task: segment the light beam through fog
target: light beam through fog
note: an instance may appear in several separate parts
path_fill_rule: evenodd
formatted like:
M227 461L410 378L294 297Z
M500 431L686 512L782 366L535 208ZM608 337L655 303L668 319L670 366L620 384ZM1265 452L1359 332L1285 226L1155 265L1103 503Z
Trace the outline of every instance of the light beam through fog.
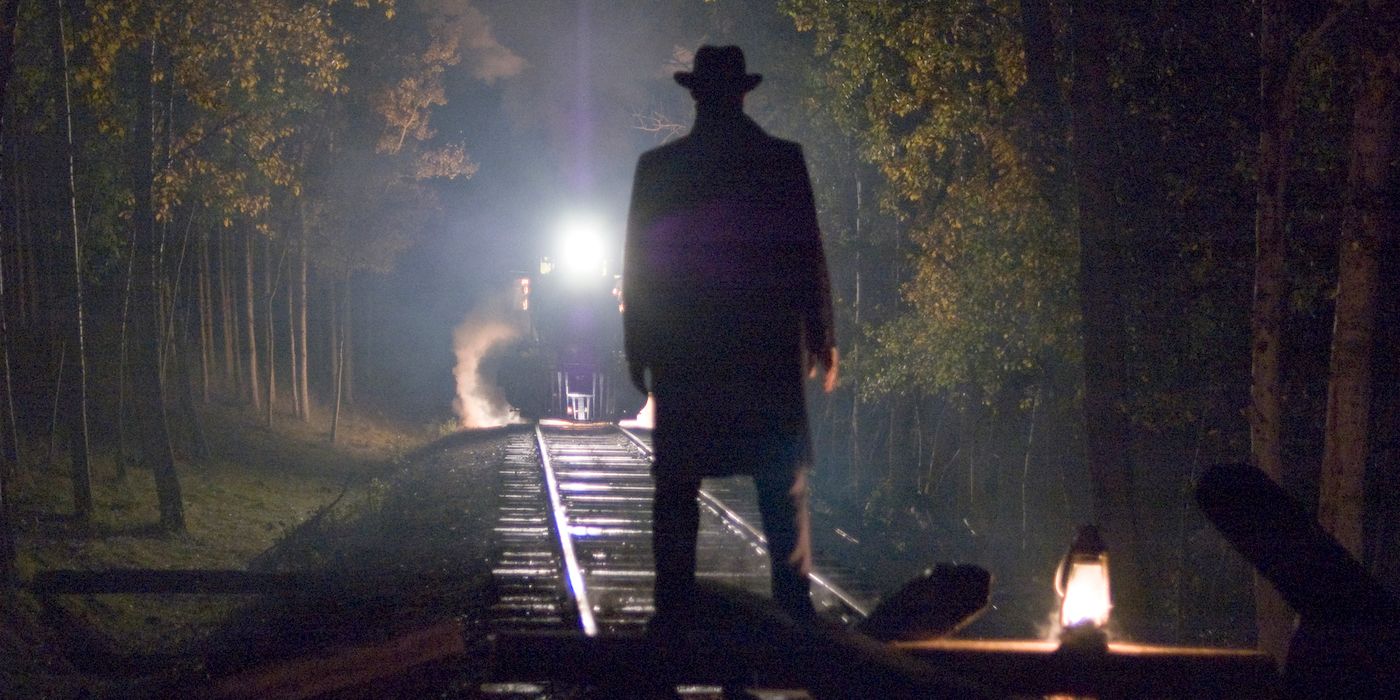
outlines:
M520 332L516 327L506 322L481 313L473 313L457 326L453 335L456 364L453 371L456 384L456 396L453 407L464 428L479 428L505 425L514 419L502 390L495 383L480 375L479 369L482 358L498 344L514 339Z

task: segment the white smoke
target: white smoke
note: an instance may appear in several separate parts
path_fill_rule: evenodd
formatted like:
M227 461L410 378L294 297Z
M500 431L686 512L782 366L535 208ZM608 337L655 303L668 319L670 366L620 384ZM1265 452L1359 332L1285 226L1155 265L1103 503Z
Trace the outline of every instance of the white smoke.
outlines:
M472 4L472 0L420 0L418 5L429 18L436 50L460 59L463 55L472 76L490 85L499 79L512 77L522 72L527 64L521 57L497 39L488 16Z
M453 335L456 364L453 371L456 383L456 397L453 403L454 410L465 428L476 428L500 426L511 422L514 418L502 391L495 383L479 374L481 359L496 345L514 339L520 331L511 324L479 314L471 314L456 328Z

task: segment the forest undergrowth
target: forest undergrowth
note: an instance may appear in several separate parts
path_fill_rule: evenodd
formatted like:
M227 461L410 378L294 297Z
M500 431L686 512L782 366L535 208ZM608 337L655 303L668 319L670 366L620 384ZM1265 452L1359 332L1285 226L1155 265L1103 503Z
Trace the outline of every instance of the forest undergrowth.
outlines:
M17 534L19 587L0 606L0 696L11 697L143 696L206 676L207 660L243 626L240 620L259 605L256 595L58 595L43 599L26 586L38 572L67 569L94 570L121 568L267 570L317 566L335 558L324 541L348 541L344 534L379 516L391 484L437 435L435 428L399 424L382 416L362 412L343 421L335 446L315 422L283 421L271 430L246 411L216 406L207 413L209 456L179 463L188 532L172 535L161 530L152 472L134 465L121 476L111 452L93 460L95 516L89 527L74 525L67 457L56 451L50 459L42 444L31 445L14 483L13 517Z

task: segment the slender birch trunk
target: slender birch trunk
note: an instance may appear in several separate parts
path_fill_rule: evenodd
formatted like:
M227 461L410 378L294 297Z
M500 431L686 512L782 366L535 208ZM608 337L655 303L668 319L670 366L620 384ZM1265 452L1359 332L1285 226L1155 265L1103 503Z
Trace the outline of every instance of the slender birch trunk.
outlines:
M7 320L6 298L4 291L4 238L0 238L0 350L3 354L5 389L6 422L3 455L6 463L0 466L0 586L8 588L15 580L16 549L9 509L11 497L11 477L17 473L18 447L9 359L10 338ZM17 19L18 0L4 0L0 7L0 110L4 107L9 77L13 66L14 32ZM0 142L3 142L4 124L3 112L0 112Z
M200 251L199 272L197 281L198 291L200 371L201 403L208 404L210 400L210 385L212 341L212 305L210 281L209 235L207 230L203 230L200 237Z
M327 340L325 360L328 371L325 375L329 380L328 388L330 397L333 403L338 399L337 395L339 382L340 355L339 350L339 325L340 309L337 291L338 282L335 278L328 275L326 280L327 322L325 327Z
M218 246L221 334L222 338L224 379L228 390L237 392L240 374L237 367L238 355L235 335L234 306L230 284L230 249L228 232L219 236Z
M347 273L344 285L342 316L342 337L343 373L342 382L343 386L344 402L349 405L354 405L355 387L355 359L354 332L355 328L354 319L353 286L351 276Z
M300 399L299 416L303 422L309 421L311 412L310 406L308 360L308 345L309 341L307 316L308 312L308 262L306 234L304 229L299 244L298 298L297 333L299 339L297 360L300 388Z
M333 283L330 288L332 308L331 317L331 337L334 399L333 403L330 439L333 445L337 440L342 401L342 393L344 384L345 354L344 323L345 309L337 303L339 296L339 285Z
M286 328L287 336L289 383L294 415L300 415L301 401L300 396L299 375L297 363L297 347L294 284L294 276L290 270L285 282L286 310L287 324Z
M255 307L255 255L252 231L245 234L245 303L247 343L247 379L249 390L249 400L254 410L260 410L262 406L262 392L259 378Z
M67 404L69 430L70 458L76 520L82 524L89 524L94 509L91 480L89 434L87 407L87 373L84 330L84 316L82 247L76 202L75 150L72 120L72 107L69 74L70 70L64 2L56 0L56 15L64 94L68 200L71 227L72 275L71 299L72 303L72 316L68 334L73 348L72 355L75 375L69 382L69 394Z
M10 351L12 340L8 318L8 298L5 287L5 271L4 240L0 237L0 359L3 363L4 395L4 425L0 427L0 456L5 461L0 467L0 478L17 475L20 462L20 452L10 355ZM0 483L0 518L4 517L3 487ZM6 39L0 35L0 43ZM1 130L4 123L0 123Z
M267 400L266 417L267 426L271 427L273 410L276 400L276 388L274 343L272 301L276 286L275 276L280 273L280 264L275 274L271 256L272 241L270 237L265 237L263 247L264 273L263 279L265 320L264 327L265 333L264 346L266 361L267 388L265 395Z

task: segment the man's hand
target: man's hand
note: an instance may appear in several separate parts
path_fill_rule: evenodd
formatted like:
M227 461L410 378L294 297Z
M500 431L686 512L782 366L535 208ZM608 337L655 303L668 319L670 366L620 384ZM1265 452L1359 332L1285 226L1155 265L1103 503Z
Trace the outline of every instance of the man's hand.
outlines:
M645 376L645 367L642 363L634 362L629 362L629 369L630 379L635 388L644 395L649 393L646 383Z
M811 363L808 377L816 378L818 365L824 370L822 384L824 392L829 394L833 392L837 384L839 372L839 350L834 346L823 352L813 353L811 359L816 361Z

